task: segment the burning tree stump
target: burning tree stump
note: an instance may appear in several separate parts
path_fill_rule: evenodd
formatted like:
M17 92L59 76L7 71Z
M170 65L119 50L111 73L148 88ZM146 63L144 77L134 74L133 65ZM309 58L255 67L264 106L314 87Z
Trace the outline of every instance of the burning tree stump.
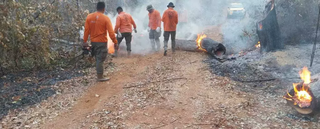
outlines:
M304 82L298 83L294 83L293 85L293 89L284 96L284 97L287 101L288 105L292 106L294 108L300 113L306 115L312 114L313 113L317 111L318 104L318 100L317 99L313 94L310 88L310 83L312 83L311 76L311 74L307 67L304 67L302 71L299 72L300 76L303 81Z
M284 96L287 100L287 104L292 107L300 113L306 115L308 115L314 113L316 110L318 101L316 97L313 94L311 90L309 87L305 87L303 83L298 83L300 84L296 85L294 89L293 89ZM304 95L308 96L307 98L303 98L302 96ZM294 91L297 90L298 92ZM299 92L301 93L298 93Z
M209 38L203 38L200 40L195 41L191 40L176 40L176 49L179 50L189 51L198 52L205 52L214 57L218 56L223 55L226 53L226 49L224 45L213 40ZM199 41L198 43L196 42Z
M273 1L270 1L266 6L265 11L265 15L264 19L258 22L257 25L257 32L261 45L261 52L263 51L267 52L272 51L279 49L283 49L284 48L284 44L281 40L281 34L278 22L277 20L276 7Z

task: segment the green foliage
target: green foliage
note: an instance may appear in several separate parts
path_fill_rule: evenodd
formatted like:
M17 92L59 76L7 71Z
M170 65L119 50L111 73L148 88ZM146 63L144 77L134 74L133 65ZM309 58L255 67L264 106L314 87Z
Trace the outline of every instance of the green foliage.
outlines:
M51 39L64 39L73 42L77 42L79 37L79 29L84 23L87 13L84 13L77 5L77 0L62 1L58 0L38 2L40 0L24 0L20 2L16 2L11 0L0 4L0 75L3 70L9 72L42 68L46 68L50 66L50 64L55 63L57 59L65 58L65 55L54 51L54 48L60 45L56 42L51 41Z

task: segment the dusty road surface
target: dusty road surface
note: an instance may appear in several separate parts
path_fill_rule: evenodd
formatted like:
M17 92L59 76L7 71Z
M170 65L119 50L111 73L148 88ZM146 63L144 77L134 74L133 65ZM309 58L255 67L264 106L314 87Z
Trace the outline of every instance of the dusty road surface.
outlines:
M212 111L222 103L229 103L230 106L237 106L245 101L242 97L232 93L225 92L224 89L228 86L222 77L219 81L215 79L208 70L206 64L202 62L207 56L201 53L192 53L179 51L174 55L171 54L167 57L163 57L161 52L147 56L135 56L131 58L126 58L122 57L114 60L117 67L118 71L109 76L112 77L111 81L104 83L99 83L89 89L78 101L71 109L42 125L41 128L82 128L97 127L106 128L110 127L127 128L133 128L137 127L146 128L168 128L193 126L210 127L213 125L219 126L224 123L224 118L207 116L208 112ZM214 87L223 83L225 87Z

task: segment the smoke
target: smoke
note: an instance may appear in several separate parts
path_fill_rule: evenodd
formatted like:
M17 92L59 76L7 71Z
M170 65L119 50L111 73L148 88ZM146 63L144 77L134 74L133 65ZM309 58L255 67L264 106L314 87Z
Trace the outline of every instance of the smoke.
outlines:
M137 26L137 33L132 32L133 37L132 42L132 46L131 44L133 54L139 54L143 55L147 54L152 53L151 48L151 42L149 39L149 34L147 30L149 19L148 15L148 11L146 9L147 5L148 5L152 4L154 8L160 12L160 13L162 17L163 12L167 9L167 5L170 1L160 1L156 0L144 1L140 0L138 5L134 7L123 7L124 11L132 16ZM112 22L115 26L117 14L109 13L108 14ZM163 47L163 28L162 30L162 34L160 38L161 47ZM120 47L125 48L125 41L124 39L120 45ZM173 2L175 3L175 1L171 1Z
M228 53L237 53L248 48L250 48L254 46L258 41L259 40L256 33L256 23L261 20L262 20L264 7L268 1L264 0L248 0L246 1L242 1L243 6L246 12L244 18L236 19L226 19L224 23L222 24L221 28L221 32L223 36L223 43L224 43L226 47L227 45Z
M122 4L127 6L123 6L124 12L131 14L137 25L138 33L133 33L132 49L132 53L139 54L147 54L151 52L151 44L149 39L149 35L147 31L148 20L148 12L146 9L147 5L152 4L155 9L159 11L161 15L167 8L168 2L173 2L176 6L174 9L179 12L177 14L182 15L183 10L187 11L188 21L185 23L179 19L179 23L177 29L177 38L182 39L195 40L195 35L204 32L204 30L212 26L220 26L220 32L213 32L216 33L221 33L223 36L223 44L227 45L227 50L240 51L244 49L254 45L257 41L255 33L255 26L257 21L260 20L259 17L262 13L267 0L249 0L237 1L242 3L247 12L247 13L244 19L227 19L227 9L229 4L231 3L230 0L201 0L197 1L185 0L151 0L147 1L143 0L138 0L138 4L135 4L135 7L130 7L130 4ZM117 14L111 13L113 12L108 12L107 16L108 15L112 21L114 27L116 20ZM163 48L163 29L162 34L160 38L161 46ZM245 31L253 35L247 38L244 34ZM120 46L125 47L125 42L123 40ZM256 10L262 10L260 12Z

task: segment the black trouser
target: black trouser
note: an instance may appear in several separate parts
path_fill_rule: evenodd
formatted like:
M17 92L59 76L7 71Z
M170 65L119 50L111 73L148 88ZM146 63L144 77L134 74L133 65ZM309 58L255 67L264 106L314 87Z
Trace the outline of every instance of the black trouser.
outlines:
M149 38L151 42L151 46L153 51L159 51L160 49L160 39L159 38L161 34L161 32L158 33L156 30L150 30L149 34Z
M164 31L164 50L166 51L168 47L169 36L171 35L172 50L174 53L175 49L175 43L176 31Z
M108 51L107 47L107 43L97 42L93 42L91 43L92 47L92 54L95 58L96 62L96 68L97 74L103 74L104 72L103 64L107 57Z
M126 41L127 51L130 52L131 52L131 47L132 33L128 33L130 32L126 33L121 33L122 37L120 38L117 37L118 45L119 47L121 42L122 42L122 41L124 37Z

